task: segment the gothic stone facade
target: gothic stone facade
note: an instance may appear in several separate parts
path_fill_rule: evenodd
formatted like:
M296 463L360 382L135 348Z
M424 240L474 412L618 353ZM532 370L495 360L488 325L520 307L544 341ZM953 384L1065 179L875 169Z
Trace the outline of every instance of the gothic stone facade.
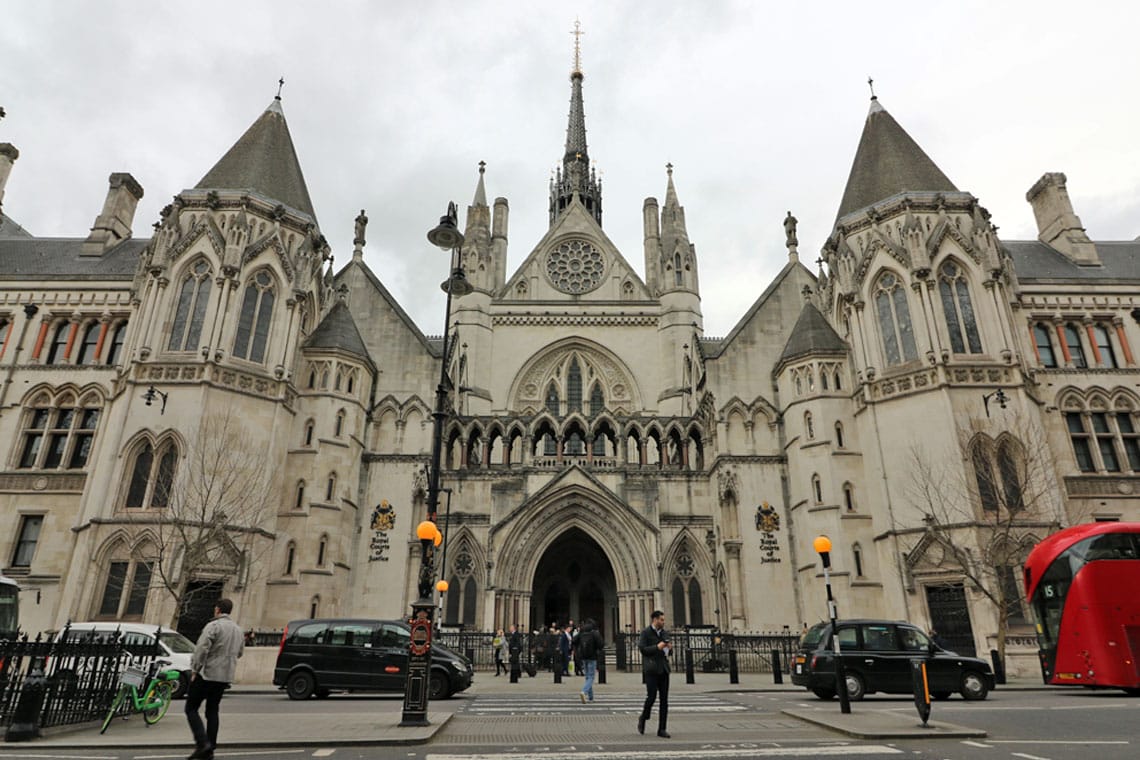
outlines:
M715 624L731 630L795 629L827 614L814 536L832 537L835 590L843 613L953 626L962 648L994 646L999 615L961 559L933 537L941 530L983 562L994 525L1018 523L1003 560L1013 571L1033 541L1070 522L1140 518L1140 371L1140 242L1089 241L1069 201L1063 174L1045 174L1028 193L1041 229L1039 241L1001 241L978 199L957 189L876 101L871 106L841 207L816 273L800 264L793 218L786 221L789 261L725 338L703 335L697 253L669 170L664 203L645 201L642 273L602 232L601 185L587 167L581 73L573 73L566 155L550 190L550 229L513 272L507 272L508 203L487 201L482 170L466 217L461 262L475 291L453 302L451 351L420 331L363 261L364 220L351 262L334 274L278 100L271 105L207 175L165 209L150 240L130 234L140 187L129 174L114 174L104 208L86 239L37 238L0 216L0 436L6 452L0 486L0 568L23 585L25 626L48 630L70 619L142 619L196 629L204 598L232 595L245 626L267 629L306 616L400 616L414 598L436 382L446 360L449 410L443 429L445 621L482 629L594 616L608 634L645 625L651 609L664 608L673 624ZM187 497L250 451L259 463L244 511ZM230 421L232 455L203 466L203 435L218 416ZM0 145L0 191L19 153ZM168 535L172 521L198 528L191 543ZM1022 608L1012 613L1013 632L1029 633ZM954 514L924 484L954 495Z

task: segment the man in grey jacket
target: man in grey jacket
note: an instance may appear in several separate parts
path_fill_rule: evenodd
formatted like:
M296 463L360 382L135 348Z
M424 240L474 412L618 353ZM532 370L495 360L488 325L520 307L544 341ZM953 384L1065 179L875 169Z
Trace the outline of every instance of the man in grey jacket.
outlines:
M231 599L220 599L215 605L213 618L205 627L199 637L191 662L191 680L185 707L187 717L196 745L195 751L189 756L189 760L212 760L217 742L219 723L219 707L224 691L233 680L237 661L243 654L244 638L241 629L229 616L233 606ZM204 726L198 710L204 700L206 704L206 725Z

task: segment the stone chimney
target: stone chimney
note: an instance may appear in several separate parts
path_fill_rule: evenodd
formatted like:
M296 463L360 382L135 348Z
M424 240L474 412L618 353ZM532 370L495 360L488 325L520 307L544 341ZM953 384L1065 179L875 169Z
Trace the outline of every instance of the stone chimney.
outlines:
M19 151L10 143L0 143L0 208L2 208L4 194L7 181L14 163L19 158Z
M129 173L111 173L109 180L109 189L102 212L96 219L89 235L82 247L81 255L98 256L132 235L131 227L138 200L143 197L143 188Z
M1026 198L1032 206L1039 231L1038 239L1060 252L1075 263L1084 266L1095 266L1101 264L1095 245L1088 237L1079 218L1075 213L1066 188L1067 179L1064 173L1045 173L1027 193Z

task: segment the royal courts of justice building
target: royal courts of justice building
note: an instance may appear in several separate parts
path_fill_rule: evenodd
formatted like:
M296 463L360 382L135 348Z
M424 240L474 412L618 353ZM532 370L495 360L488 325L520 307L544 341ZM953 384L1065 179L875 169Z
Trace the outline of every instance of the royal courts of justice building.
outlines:
M217 594L233 597L244 627L271 628L308 616L404 617L415 594L421 552L413 531L424 517L435 391L442 361L447 369L441 500L447 505L444 622L481 630L593 616L607 637L645 625L653 608L664 608L671 625L710 624L737 631L798 629L826 615L822 569L811 540L824 533L834 542L832 582L844 616L906 618L953 635L957 649L988 651L1002 628L1030 655L1032 628L1017 578L1032 543L1068 523L1140 517L1140 241L1090 240L1056 170L1024 181L1040 233L1035 240L1002 240L981 201L950 178L873 97L831 231L818 256L799 252L795 218L784 219L787 261L724 338L703 333L699 271L716 264L688 234L681 182L665 173L663 198L643 202L643 251L619 251L604 232L602 188L587 152L582 71L572 70L565 150L549 189L549 227L541 239L510 241L528 251L520 267L508 271L509 200L487 196L494 174L480 167L460 228L466 238L457 256L474 291L452 302L450 346L424 334L363 260L367 219L361 214L350 261L335 270L302 174L306 145L295 151L279 96L193 186L178 192L149 237L132 234L142 186L127 172L115 172L89 234L39 238L0 214L0 569L24 587L24 624L33 631L89 619L147 620L196 631ZM9 174L19 170L17 147L0 143L0 202ZM242 496L210 500L224 486Z

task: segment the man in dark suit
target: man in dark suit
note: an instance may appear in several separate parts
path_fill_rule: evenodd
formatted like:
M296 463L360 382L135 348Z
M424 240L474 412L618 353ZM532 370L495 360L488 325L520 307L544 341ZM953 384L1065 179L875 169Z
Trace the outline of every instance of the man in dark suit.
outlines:
M663 611L657 610L651 613L651 624L643 630L639 639L639 646L642 656L642 668L647 694L643 709L637 724L638 732L643 734L653 706L658 694L660 694L659 718L657 735L662 738L671 738L666 729L667 719L670 666L668 658L671 652L668 634L665 630L665 615Z

